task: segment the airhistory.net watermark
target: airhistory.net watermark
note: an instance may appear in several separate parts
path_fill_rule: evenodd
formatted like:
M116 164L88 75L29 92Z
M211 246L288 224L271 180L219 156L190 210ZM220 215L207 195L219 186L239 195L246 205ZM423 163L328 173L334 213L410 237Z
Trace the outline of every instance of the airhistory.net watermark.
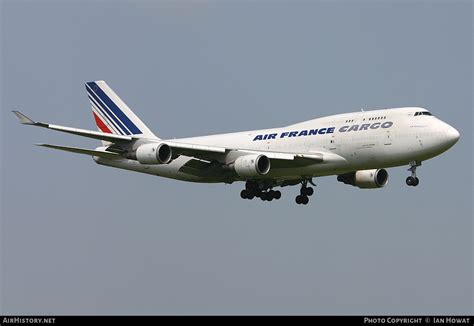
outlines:
M54 324L56 318L52 317L2 317L0 326L11 324Z

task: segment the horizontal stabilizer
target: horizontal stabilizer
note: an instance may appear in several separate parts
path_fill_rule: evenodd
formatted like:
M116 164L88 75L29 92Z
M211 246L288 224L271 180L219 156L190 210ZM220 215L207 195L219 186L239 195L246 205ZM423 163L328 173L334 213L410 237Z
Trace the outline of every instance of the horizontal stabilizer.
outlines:
M46 144L36 144L34 145L39 146L60 150L75 153L88 155L93 156L95 156L107 159L118 159L122 157L119 154L112 152L87 149L82 148L70 147L56 145Z

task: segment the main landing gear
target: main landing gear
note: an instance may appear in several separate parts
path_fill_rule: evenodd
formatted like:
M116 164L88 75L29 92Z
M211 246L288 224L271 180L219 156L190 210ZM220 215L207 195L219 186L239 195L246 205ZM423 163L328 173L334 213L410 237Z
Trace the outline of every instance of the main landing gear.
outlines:
M311 187L309 187L307 186L308 180L304 180L303 182L302 180L302 185L300 191L300 195L296 196L295 200L297 204L301 204L306 205L309 203L309 196L312 196L314 193L314 189ZM311 181L309 181L311 184L315 186Z
M410 164L410 168L407 170L411 172L411 176L407 177L406 180L406 184L409 186L416 186L419 184L419 180L416 176L416 169L417 167L422 165L423 164L419 161L413 161L408 164Z
M246 199L252 199L256 197L258 197L263 201L272 201L273 199L277 200L281 198L281 192L277 190L267 189L264 190L260 188L259 184L255 182L247 181L246 184L246 189L242 190L240 194L241 198Z
M301 204L306 205L309 203L309 197L314 194L314 190L312 187L308 187L308 183L314 186L316 186L311 179L306 179L304 180L292 180L288 183L279 183L281 184L270 183L263 181L248 180L245 185L245 189L241 191L240 195L242 199L250 199L259 198L263 201L268 201L277 200L281 198L281 191L271 189L276 186L291 186L301 184L300 194L295 199L297 204Z

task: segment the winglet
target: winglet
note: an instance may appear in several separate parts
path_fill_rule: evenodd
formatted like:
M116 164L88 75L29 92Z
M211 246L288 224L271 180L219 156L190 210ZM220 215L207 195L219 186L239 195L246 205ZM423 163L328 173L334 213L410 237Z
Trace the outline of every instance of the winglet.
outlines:
M20 121L21 124L31 125L35 125L36 122L31 119L22 113L18 111L12 111L17 117Z

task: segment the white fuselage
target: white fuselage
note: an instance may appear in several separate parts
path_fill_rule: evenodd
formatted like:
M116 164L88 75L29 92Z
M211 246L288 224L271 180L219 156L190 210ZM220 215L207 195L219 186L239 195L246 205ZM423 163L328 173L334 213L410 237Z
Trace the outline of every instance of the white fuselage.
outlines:
M179 139L172 141L199 145L218 146L237 150L231 155L217 153L214 159L223 165L236 159L241 150L265 151L285 153L323 153L324 161L298 166L273 163L270 172L261 178L288 180L330 175L336 175L358 170L393 167L407 164L413 161L424 161L440 154L452 146L459 139L459 134L453 127L431 115L425 109L412 107L339 114L298 123L284 127ZM116 160L109 160L101 158L93 158L100 164L181 180L199 182L225 182L217 175L197 176L180 171L181 167L193 158L181 155L170 163L161 165L143 165L136 161L126 159Z

